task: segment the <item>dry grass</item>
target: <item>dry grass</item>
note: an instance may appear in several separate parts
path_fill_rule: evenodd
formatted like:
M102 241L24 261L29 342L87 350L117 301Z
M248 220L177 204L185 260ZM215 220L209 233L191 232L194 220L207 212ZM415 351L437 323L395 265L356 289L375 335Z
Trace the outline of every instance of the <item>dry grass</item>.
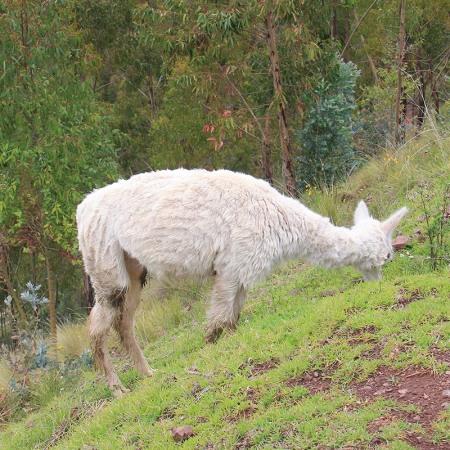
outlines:
M13 375L13 372L10 366L4 361L0 359L0 392L9 390L10 381Z
M58 341L58 353L63 359L79 358L83 351L90 348L89 340L87 330L87 325L84 321L83 323L67 323L59 326L57 331Z
M137 311L135 318L135 330L137 339L142 345L146 345L171 329L179 325L182 321L194 300L204 296L204 288L202 284L184 280L177 281L167 280L155 280L146 288L142 291L142 297L143 301Z

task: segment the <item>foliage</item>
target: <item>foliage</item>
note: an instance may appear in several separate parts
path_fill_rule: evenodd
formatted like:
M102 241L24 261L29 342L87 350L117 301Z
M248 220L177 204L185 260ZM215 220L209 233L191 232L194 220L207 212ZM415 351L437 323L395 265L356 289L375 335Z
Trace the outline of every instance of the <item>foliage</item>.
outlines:
M74 26L70 10L64 2L27 2L11 1L6 11L0 17L2 72L0 79L0 106L2 110L0 117L0 231L2 247L11 257L14 248L20 249L19 254L23 259L30 255L38 255L36 262L45 266L51 322L56 324L54 311L56 302L53 270L54 254L72 259L76 250L76 231L73 225L76 205L87 191L118 176L116 157L118 134L109 126L105 109L96 101L90 79L90 73L94 66L95 56L84 46L79 33ZM10 276L13 272L9 270L3 277Z
M307 185L321 185L329 187L345 176L359 164L357 160L352 142L352 112L355 107L354 91L356 82L359 72L354 64L339 60L330 68L327 73L308 94L306 100L310 107L309 115L302 130L296 134L300 140L303 149L301 154L298 158L298 165L297 174L299 187L303 192Z
M445 185L441 196L430 188L429 183L423 182L420 194L421 204L424 215L424 220L426 224L425 235L429 244L429 260L433 270L450 265L450 239L449 235L450 223L450 184ZM432 197L438 197L438 202Z
M32 308L35 313L39 310L37 309L48 303L48 298L39 295L38 292L42 286L40 285L35 286L29 281L26 286L28 290L21 293L20 298L24 301L30 304Z
M0 202L2 232L14 242L22 241L33 247L46 237L58 244L67 251L73 251L74 241L73 219L74 207L84 192L99 184L100 179L111 179L116 177L114 131L109 129L104 112L95 100L88 76L93 55L83 48L79 35L70 23L70 17L67 10L52 2L23 4L13 2L7 13L2 15L2 52L5 56L3 75L0 82L2 107L0 144L2 149L0 162L2 188ZM22 34L21 27L26 30L26 35Z

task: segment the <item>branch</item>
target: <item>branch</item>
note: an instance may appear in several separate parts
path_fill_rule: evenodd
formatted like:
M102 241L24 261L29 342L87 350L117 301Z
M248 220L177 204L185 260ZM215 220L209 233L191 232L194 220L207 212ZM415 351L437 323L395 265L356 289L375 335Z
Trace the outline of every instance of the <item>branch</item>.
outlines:
M230 84L236 91L243 102L248 109L250 113L254 119L260 131L262 138L264 138L264 132L261 125L258 120L252 109L242 94L239 90L230 79L226 73L225 72L225 77Z
M341 59L342 58L350 43L356 31L357 31L364 19L375 4L378 0L373 0L373 1L365 12L361 17L359 21L356 26L351 33L340 55Z

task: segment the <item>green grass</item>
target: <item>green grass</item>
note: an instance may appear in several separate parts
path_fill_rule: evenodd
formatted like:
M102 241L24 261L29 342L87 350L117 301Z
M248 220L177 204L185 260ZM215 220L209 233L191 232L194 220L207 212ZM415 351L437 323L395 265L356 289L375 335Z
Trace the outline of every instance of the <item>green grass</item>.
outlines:
M429 261L429 244L414 241L384 269L382 282L356 283L357 273L351 269L327 270L296 262L280 267L266 282L252 289L236 332L224 334L215 345L205 343L205 306L208 290L183 283L165 288L168 300L148 299L137 321L139 339L145 346L145 355L156 372L153 378L143 379L119 357L116 361L121 368L120 378L133 391L120 399L113 399L103 379L87 369L67 385L47 377L37 380L32 392L42 389L42 400L34 402L34 411L25 412L0 432L0 449L48 448L67 449L93 448L97 449L244 448L369 448L412 449L406 438L411 432L443 446L449 442L449 412L443 411L427 429L404 418L417 407L379 396L375 401L364 401L351 389L356 383L364 382L381 367L390 367L398 373L408 367L422 367L440 376L450 369L436 355L436 351L449 351L450 324L448 304L450 297L448 262L431 272ZM397 161L374 161L340 188L327 192L313 193L316 210L320 210L321 194L325 197L323 209L331 208L329 195L335 203L341 201L335 221L349 224L357 199L370 197L369 206L376 216L386 216L406 203L411 212L399 228L409 236L417 227L426 232L420 194L426 188L429 196L427 206L434 216L440 213L441 195L449 181L449 151L436 144L417 141L400 152L426 151L415 163L406 156L397 155ZM317 392L295 381L315 372L326 373L327 387ZM171 428L190 424L195 434L183 443L174 443ZM145 291L144 297L159 297L154 287ZM387 417L378 430L373 430L373 423ZM444 231L444 246L449 238L448 224ZM401 295L414 299L402 305Z

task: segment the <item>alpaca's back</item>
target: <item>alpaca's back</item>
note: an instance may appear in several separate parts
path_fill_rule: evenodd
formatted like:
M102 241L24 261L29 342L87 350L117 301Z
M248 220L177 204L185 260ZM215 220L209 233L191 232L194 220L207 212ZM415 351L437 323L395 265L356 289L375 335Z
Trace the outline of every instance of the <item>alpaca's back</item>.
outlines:
M209 172L202 170L176 170L142 174L95 191L79 206L77 216L80 246L89 275L109 273L119 278L122 287L128 284L123 265L123 252L126 252L144 265L149 272L159 276L165 274L207 276L217 271L234 276L243 284L247 285L269 272L281 256L281 249L273 234L273 229L283 227L279 206L286 199L266 183L246 175L223 171Z

